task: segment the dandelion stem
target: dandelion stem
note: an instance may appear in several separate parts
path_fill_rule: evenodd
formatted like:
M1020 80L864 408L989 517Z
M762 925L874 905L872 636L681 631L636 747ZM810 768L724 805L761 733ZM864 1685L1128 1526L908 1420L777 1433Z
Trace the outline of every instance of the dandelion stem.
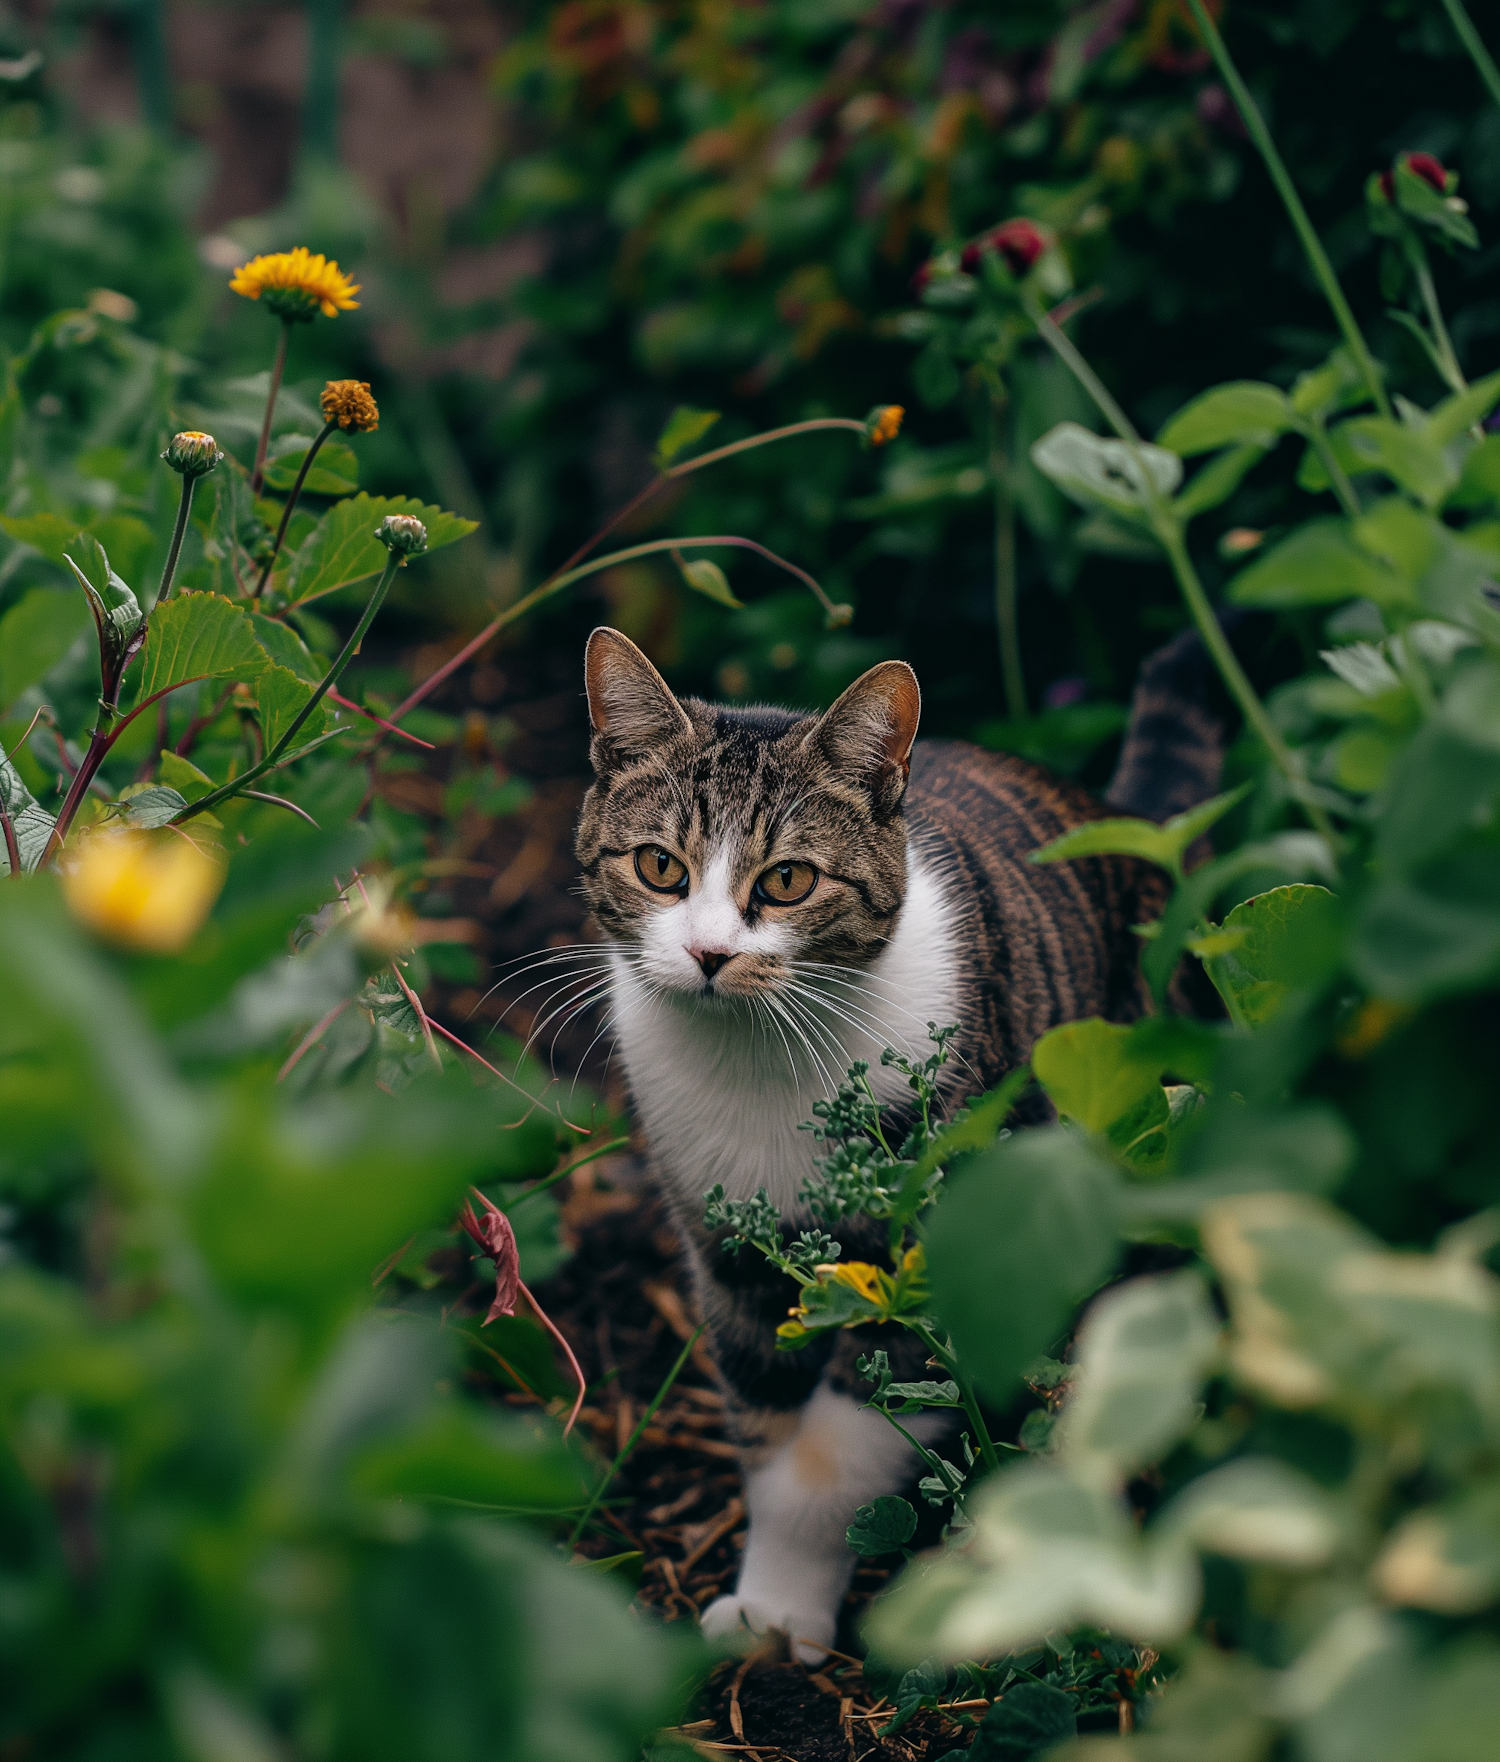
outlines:
M284 506L271 551L262 568L261 574L251 596L252 600L258 600L265 588L284 541L289 523L316 455L337 425L336 420L329 420L308 448Z
M1473 61L1494 102L1500 107L1500 70L1486 48L1460 0L1443 0L1443 4L1455 31L1465 49Z
M1188 0L1193 17L1291 219L1309 263L1380 414L1390 418L1392 411L1380 374L1325 251L1260 112L1202 0Z
M182 474L179 506L173 533L155 603L158 607L169 598L175 577L197 480L197 475L189 471Z
M1458 392L1467 391L1467 382L1462 372L1443 317L1425 248L1408 227L1405 238L1406 254L1420 293L1433 335L1432 355L1436 366L1451 390Z
M263 486L265 461L267 456L274 411L284 373L292 321L283 318L271 375L265 411L250 482L252 495L259 497Z

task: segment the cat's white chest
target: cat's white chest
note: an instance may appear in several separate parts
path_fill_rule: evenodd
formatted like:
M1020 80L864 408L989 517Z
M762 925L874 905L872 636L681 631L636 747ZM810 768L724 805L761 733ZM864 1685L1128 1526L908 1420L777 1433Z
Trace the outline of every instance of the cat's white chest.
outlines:
M959 1019L958 916L938 875L911 851L906 896L892 939L866 973L848 969L804 976L802 993L758 1006L741 1002L729 1007L683 994L647 992L621 952L613 957L612 1016L630 1086L659 1169L688 1202L720 1183L730 1197L747 1198L763 1187L783 1212L792 1210L818 1145L798 1124L812 1117L813 1103L832 1094L850 1064L863 1059L879 1098L894 1100L907 1094L905 1079L879 1062L888 1044L919 1060L931 1051L926 1025Z

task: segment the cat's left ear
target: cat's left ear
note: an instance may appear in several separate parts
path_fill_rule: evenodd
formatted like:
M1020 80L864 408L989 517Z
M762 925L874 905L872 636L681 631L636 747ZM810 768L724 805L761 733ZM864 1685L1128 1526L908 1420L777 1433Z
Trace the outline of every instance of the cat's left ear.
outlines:
M903 661L881 663L857 679L819 720L805 738L806 747L820 752L830 765L844 774L853 773L870 792L876 819L886 820L897 810L904 795L910 766L910 754L920 720L921 692L913 669Z

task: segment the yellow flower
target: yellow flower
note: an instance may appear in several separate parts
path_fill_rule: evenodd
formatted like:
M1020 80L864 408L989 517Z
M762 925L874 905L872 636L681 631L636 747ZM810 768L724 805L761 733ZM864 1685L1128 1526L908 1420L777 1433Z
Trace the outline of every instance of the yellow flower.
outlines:
M335 422L346 432L372 432L378 428L379 411L367 382L351 380L328 381L320 397L320 410L326 422Z
M339 269L337 262L310 253L304 246L291 251L258 256L236 270L229 284L231 290L247 298L259 299L264 292L268 308L280 318L297 321L310 321L318 310L333 318L342 310L353 310L360 304L352 297L361 288Z
M833 1280L850 1288L872 1305L883 1308L889 1300L892 1282L889 1277L871 1263L839 1263L833 1267Z
M222 859L180 834L164 831L157 833L100 828L81 839L63 871L62 884L69 907L77 918L105 938L134 950L162 954L179 952L199 930L219 893L225 876Z
M889 443L899 434L904 416L904 407L892 404L873 408L867 418L868 439L871 446L878 447Z

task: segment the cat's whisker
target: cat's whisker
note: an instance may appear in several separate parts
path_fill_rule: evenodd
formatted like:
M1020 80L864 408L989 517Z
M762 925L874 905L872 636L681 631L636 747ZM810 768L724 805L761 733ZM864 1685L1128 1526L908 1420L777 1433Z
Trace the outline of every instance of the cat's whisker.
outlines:
M566 981L550 994L541 1007L523 1046L521 1056L526 1056L544 1033L548 1024L557 1016L566 1012L570 1015L599 997L608 994L609 980L575 979ZM573 992L553 1007L549 1007L554 997L566 992ZM551 1044L555 1050L557 1036L562 1032L561 1027L554 1033ZM581 985L584 989L581 994L575 989Z
M862 1037L882 1040L882 1046L907 1037L895 1031L891 1022L873 1006L868 1007L846 997L830 996L813 985L792 979L784 987L786 994L802 997L804 1004L821 1008L856 1031Z
M609 949L597 943L578 943L542 951L534 951L508 960L495 970L498 975L494 982L480 997L475 1006L475 1010L499 989L539 966L565 962L571 958L581 960L588 956L608 960Z
M840 1072L848 1067L847 1049L827 1024L819 1021L808 1005L791 992L787 991L780 994L778 1001L794 1014L795 1018L804 1024L803 1038L812 1052L812 1044L806 1030L811 1029ZM838 1082L814 1051L814 1056L828 1093L835 1093Z
M801 1035L794 1021L778 1006L778 1002L767 994L761 994L761 1001L766 1005L772 1025L776 1030L786 1052L788 1066L797 1094L801 1094L802 1076L790 1042L786 1036L785 1028L790 1028L794 1036L805 1042L805 1036Z

